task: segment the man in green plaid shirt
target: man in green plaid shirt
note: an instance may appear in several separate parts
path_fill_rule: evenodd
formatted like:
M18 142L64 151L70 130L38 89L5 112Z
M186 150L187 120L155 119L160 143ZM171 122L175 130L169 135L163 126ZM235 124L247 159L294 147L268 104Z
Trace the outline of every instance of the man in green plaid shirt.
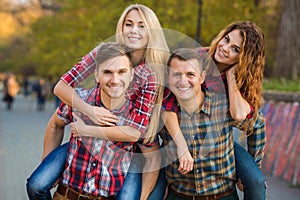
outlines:
M200 55L192 49L177 49L171 56L168 63L169 88L175 94L178 104L178 112L177 114L181 130L194 160L193 170L188 173L183 173L178 171L179 165L178 157L175 143L165 128L160 132L163 142L165 154L166 176L168 184L168 194L167 199L179 199L177 200L186 199L239 199L235 189L236 177L235 160L234 155L233 126L235 122L231 117L229 111L229 102L226 90L220 90L216 93L203 88L201 85L205 79L206 73L203 69L206 64L206 58ZM259 123L254 123L254 129L256 132L249 140L250 150L259 166L262 158L265 137L263 128L259 131Z

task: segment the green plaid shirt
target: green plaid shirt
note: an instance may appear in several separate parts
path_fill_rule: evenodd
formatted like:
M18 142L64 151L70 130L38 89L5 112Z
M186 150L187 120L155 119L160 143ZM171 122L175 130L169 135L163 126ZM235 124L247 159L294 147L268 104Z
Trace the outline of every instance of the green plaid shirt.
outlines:
M248 151L254 158L259 168L260 167L261 169L261 164L264 154L264 150L266 142L266 128L265 119L261 111L259 111L257 120L254 122L253 129L253 133L247 137L247 143ZM243 123L238 123L240 124L235 124L234 126L242 130L244 129Z
M194 159L194 170L185 175L179 174L178 171L179 164L176 145L167 131L165 127L161 130L160 135L162 137L164 148L162 148L163 156L166 168L166 176L170 187L180 193L188 195L208 195L221 193L229 190L235 187L235 163L233 145L233 137L232 130L233 126L242 129L243 123L236 124L231 117L229 111L228 95L221 93L217 94L206 91L203 107L189 115L184 109L179 107L178 117L181 129L187 143L190 151ZM259 112L259 118L254 122L253 134L247 137L248 150L260 167L266 139L266 129L263 115Z
M218 94L206 92L203 107L191 114L189 114L182 108L179 109L178 115L180 127L187 142L190 151L194 159L194 170L187 174L183 175L178 173L178 169L179 165L176 146L171 137L165 128L160 133L163 140L164 148L161 149L165 154L166 176L169 186L177 192L188 195L208 195L221 193L229 190L234 187L236 177L235 168L235 163L233 145L233 130L232 128L233 120L230 116L227 94Z

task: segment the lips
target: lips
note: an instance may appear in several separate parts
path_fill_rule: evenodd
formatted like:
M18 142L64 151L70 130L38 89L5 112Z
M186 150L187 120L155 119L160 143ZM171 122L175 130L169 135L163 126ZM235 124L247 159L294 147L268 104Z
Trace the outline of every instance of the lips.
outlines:
M221 58L228 58L221 49L218 49L218 56Z

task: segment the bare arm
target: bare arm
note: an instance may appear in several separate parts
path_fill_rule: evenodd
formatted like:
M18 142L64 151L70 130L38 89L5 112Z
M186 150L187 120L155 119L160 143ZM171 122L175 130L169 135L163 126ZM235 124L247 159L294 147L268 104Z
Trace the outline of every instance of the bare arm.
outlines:
M77 110L83 113L89 117L94 123L101 125L111 125L115 123L117 119L118 118L111 113L111 112L106 109L102 107L93 106L83 101L78 95L72 87L67 84L62 80L60 80L56 85L54 89L54 94L57 96L64 102L68 105L73 107L73 109ZM103 121L109 122L112 124L103 124Z
M178 118L176 113L171 111L166 111L162 113L162 117L166 127L177 147L177 151L179 158L179 162L180 164L178 170L181 174L185 174L192 170L193 168L194 160L191 155L188 149L187 144L179 126Z
M159 145L158 143L155 147L149 148L141 148L141 150L145 158L145 162L143 170L142 179L142 183L141 200L147 200L148 197L154 188L158 178L161 164L161 157L159 149Z
M232 67L226 71L226 77L228 85L228 89L230 106L230 113L233 119L234 119L240 122L244 120L250 112L251 111L249 103L245 100L237 86L236 80L235 77L235 72L237 65L233 66L235 67Z
M131 142L135 142L140 138L141 134L142 133L138 130L129 126L122 126L106 127L96 126L86 125L82 119L77 115L73 113L73 115L76 120L76 121L71 123L71 126L72 132L75 137L86 136L98 138L106 140L114 141Z
M53 150L58 147L61 143L63 139L64 133L64 128L66 125L66 124L63 120L59 119L56 112L54 112L51 117L47 125L47 126L44 138L44 144L42 158L43 159Z

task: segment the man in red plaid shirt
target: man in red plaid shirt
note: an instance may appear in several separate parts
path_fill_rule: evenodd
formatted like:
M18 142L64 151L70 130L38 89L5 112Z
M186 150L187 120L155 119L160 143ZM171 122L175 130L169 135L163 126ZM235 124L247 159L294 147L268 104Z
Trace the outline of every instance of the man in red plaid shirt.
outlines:
M122 186L129 168L130 164L136 146L138 144L143 153L154 152L149 156L145 155L146 159L145 167L159 169L160 163L160 159L158 151L159 146L157 141L145 144L142 140L143 136L138 130L137 133L126 132L126 121L131 112L134 107L134 103L125 98L125 91L127 90L134 75L130 61L124 47L116 43L108 43L102 45L98 52L97 57L98 65L95 74L97 86L90 90L81 89L77 91L78 95L87 103L108 109L120 119L115 125L123 129L124 135L115 135L109 132L109 127L101 127L96 125L84 115L80 117L72 112L72 107L62 104L58 111L58 116L55 120L60 120L59 124L65 123L66 124L71 123L72 134L70 140L66 163L66 167L63 173L62 179L54 195L54 199L115 199ZM151 180L155 184L158 175L155 171ZM143 184L151 185L153 184L143 180ZM147 187L141 187L149 192Z

